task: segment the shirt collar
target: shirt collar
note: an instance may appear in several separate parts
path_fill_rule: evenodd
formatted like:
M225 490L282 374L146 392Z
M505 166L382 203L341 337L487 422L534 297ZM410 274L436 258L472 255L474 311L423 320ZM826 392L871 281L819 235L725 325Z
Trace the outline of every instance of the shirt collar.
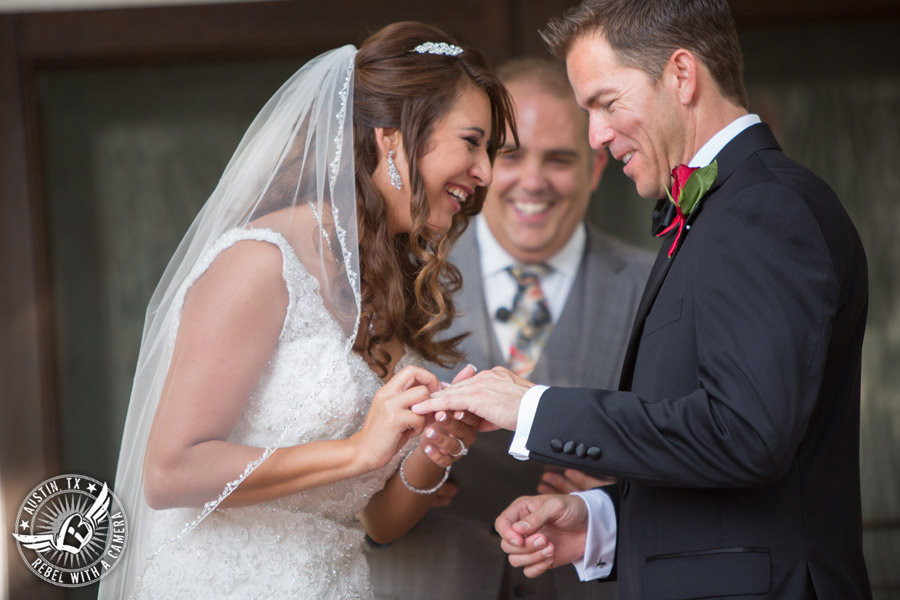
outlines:
M691 167L704 167L710 164L724 147L729 142L745 129L762 121L757 114L747 114L738 118L722 129L706 142L687 165Z
M482 272L484 277L489 277L503 271L510 266L516 265L517 261L503 248L493 235L484 217L480 214L475 217L475 229L479 250ZM576 229L571 237L564 247L545 262L555 270L569 277L574 277L580 264L586 242L586 234L585 227L582 222Z

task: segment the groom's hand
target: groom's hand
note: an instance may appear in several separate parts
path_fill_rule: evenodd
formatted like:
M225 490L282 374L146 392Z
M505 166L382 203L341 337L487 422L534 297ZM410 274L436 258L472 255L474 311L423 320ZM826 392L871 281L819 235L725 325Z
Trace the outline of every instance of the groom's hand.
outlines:
M438 411L468 411L483 419L479 430L483 431L501 428L509 430L515 430L521 398L534 384L502 367L495 367L488 371L484 371L431 394L431 398L412 406L413 412L422 415Z
M580 497L571 495L543 495L517 498L495 521L495 528L502 538L501 547L508 555L511 566L524 568L523 573L530 578L538 577L549 569L574 562L584 556L586 542L588 511L585 503Z

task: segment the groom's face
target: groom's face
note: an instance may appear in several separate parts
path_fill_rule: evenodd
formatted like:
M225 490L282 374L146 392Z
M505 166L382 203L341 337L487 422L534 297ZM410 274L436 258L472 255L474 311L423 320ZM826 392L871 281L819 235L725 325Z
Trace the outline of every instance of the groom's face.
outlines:
M640 196L650 199L663 198L670 181L670 171L681 159L685 145L684 124L680 105L665 72L659 81L654 81L642 70L622 64L601 34L585 34L573 43L566 60L567 71L579 105L589 113L589 134L591 146L599 151L607 147L613 158L624 163L623 172L634 181Z

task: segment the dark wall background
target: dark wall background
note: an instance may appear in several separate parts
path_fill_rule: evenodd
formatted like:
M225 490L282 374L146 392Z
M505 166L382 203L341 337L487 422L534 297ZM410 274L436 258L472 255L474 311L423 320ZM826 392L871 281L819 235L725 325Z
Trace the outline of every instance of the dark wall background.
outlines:
M0 15L0 487L4 510L0 527L7 553L11 597L92 598L95 587L67 592L36 580L19 558L8 529L26 492L48 476L74 471L112 482L147 301L173 249L215 183L247 125L263 103L304 60L339 44L360 42L366 33L397 19L418 19L441 26L497 63L512 56L543 53L536 29L573 2L554 0L458 1L439 3L334 0L323 5L287 1L227 5ZM787 153L816 170L835 188L860 230L870 261L871 303L864 364L862 468L866 551L877 599L900 598L900 578L895 569L900 552L900 446L894 433L900 426L900 313L897 278L900 254L892 236L900 224L900 60L900 7L888 0L777 3L768 1L733 0L744 50L751 108L771 124ZM615 161L609 166L591 207L591 219L607 231L655 251L659 244L648 235L650 202L639 198Z

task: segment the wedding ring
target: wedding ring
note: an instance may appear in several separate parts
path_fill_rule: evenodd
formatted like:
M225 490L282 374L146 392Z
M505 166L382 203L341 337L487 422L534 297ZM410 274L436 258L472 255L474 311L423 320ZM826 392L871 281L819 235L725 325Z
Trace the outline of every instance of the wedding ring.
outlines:
M461 439L457 438L456 439L459 444L460 448L458 452L450 455L455 458L461 457L467 455L468 451L464 443Z

